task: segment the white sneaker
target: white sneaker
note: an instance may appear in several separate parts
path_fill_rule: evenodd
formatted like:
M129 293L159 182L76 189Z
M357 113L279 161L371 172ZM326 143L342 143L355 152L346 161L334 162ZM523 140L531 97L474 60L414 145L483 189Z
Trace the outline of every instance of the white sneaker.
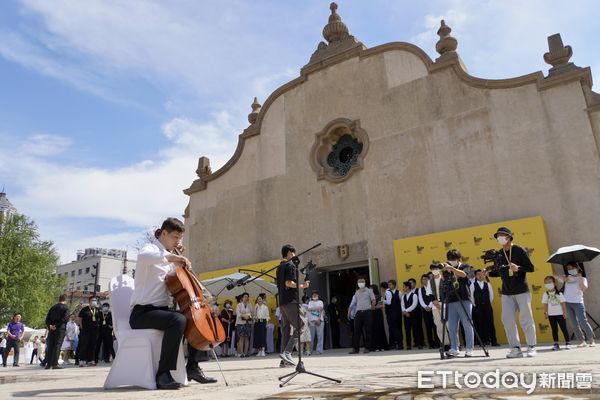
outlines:
M505 356L508 358L521 358L523 357L523 353L522 353L520 348L516 347L515 347L511 349L511 351Z
M296 363L289 352L284 352L279 355L281 359L290 364L295 365L296 365Z
M535 347L533 346L529 346L527 350L527 357L535 357L537 355L537 351Z
M473 353L473 349L466 349L465 353L465 357L472 357Z
M446 352L446 354L447 356L452 357L456 357L460 354L458 350L455 349L451 349Z
M581 342L581 343L576 346L582 348L584 347L587 347L588 345L589 344L584 341Z
M591 347L595 347L596 345L595 340L592 339L589 343L588 341L588 346Z

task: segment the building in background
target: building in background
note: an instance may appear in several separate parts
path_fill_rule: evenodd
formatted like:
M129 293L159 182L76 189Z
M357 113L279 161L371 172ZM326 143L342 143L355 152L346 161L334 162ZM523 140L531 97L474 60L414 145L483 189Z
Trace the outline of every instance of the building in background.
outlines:
M56 266L56 275L66 278L66 285L64 289L65 293L69 296L69 302L74 303L85 302L87 297L95 293L101 298L105 297L109 287L109 283L112 278L123 273L133 277L135 269L135 261L127 260L127 251L115 249L87 248L88 249L78 251L76 260L66 264Z
M0 214L2 214L4 218L8 218L12 215L16 214L17 210L8 199L3 187L3 189L0 193Z

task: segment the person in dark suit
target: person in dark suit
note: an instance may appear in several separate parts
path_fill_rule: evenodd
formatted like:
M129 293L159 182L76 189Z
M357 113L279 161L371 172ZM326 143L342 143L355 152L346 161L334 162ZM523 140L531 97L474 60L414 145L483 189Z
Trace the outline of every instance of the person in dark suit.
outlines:
M68 320L69 310L66 304L66 295L63 294L59 296L58 303L51 307L47 314L45 322L48 330L48 334L46 342L46 348L45 369L63 369L58 364L58 360L62 343L63 342L66 330L66 324Z
M340 324L341 320L337 304L337 300L336 296L332 296L330 302L327 306L327 310L331 332L332 344L333 348L340 348Z

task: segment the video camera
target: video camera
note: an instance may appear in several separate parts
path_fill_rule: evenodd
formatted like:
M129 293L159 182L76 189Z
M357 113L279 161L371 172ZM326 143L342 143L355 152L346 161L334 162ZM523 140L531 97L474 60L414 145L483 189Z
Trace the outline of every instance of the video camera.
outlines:
M489 273L499 274L502 269L509 268L509 266L502 263L502 255L501 251L493 249L490 249L483 251L483 255L480 257L484 262L486 264L493 264L483 270Z

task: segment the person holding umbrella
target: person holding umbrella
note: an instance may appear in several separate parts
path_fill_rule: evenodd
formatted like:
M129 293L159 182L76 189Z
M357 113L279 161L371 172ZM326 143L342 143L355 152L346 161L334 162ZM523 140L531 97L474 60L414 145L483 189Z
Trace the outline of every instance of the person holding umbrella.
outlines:
M566 300L567 317L574 331L576 338L581 342L578 347L595 347L595 339L593 330L587 319L584 301L584 293L588 288L588 283L586 278L582 276L582 268L575 262L571 262L566 265L567 276L554 276L556 280L564 284L564 296ZM584 340L582 329L585 331L585 338Z

